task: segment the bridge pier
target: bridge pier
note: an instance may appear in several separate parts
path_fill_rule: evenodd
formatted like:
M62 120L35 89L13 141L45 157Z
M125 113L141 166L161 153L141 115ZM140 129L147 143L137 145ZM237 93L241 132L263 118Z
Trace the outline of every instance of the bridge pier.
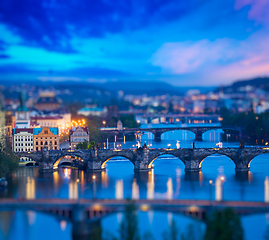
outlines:
M134 171L137 172L149 171L153 168L149 165L150 158L149 157L149 149L145 148L141 148L137 150L137 156L134 165Z
M53 165L54 165L52 161L40 161L39 164L39 172L53 172L54 168L53 170Z
M195 141L202 141L203 140L202 135L203 135L203 131L197 130L199 131L195 132Z
M153 133L154 135L154 141L157 142L161 142L161 134L163 133L157 132Z
M102 165L101 160L91 160L89 161L88 162L87 167L87 171L92 172L100 172L105 170L105 168L102 168Z
M185 163L185 172L197 172L201 171L200 161L198 160L186 160L184 161Z

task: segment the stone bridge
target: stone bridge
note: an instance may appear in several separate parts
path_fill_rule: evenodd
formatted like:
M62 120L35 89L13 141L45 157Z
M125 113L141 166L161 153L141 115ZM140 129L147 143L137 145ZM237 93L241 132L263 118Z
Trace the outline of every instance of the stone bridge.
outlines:
M195 140L202 140L202 135L206 132L208 131L221 129L225 132L238 132L239 137L239 141L242 137L242 128L237 127L221 126L201 126L197 127L197 126L180 127L176 126L177 127L156 128L129 128L117 129L101 128L100 130L111 135L116 135L118 140L118 141L122 141L125 134L135 134L139 133L148 132L152 133L154 136L154 140L158 142L159 141L161 141L161 135L166 132L180 130L185 130L193 132L195 135Z
M185 167L185 171L200 171L202 163L205 159L207 157L214 154L225 155L233 161L236 171L248 171L250 168L250 163L257 155L269 153L269 148L256 147L258 148L199 148L161 149L148 148L130 149L110 149L88 150L52 150L40 152L16 153L20 157L28 157L39 163L39 171L53 171L53 169L57 169L59 162L64 156L79 157L86 163L88 171L101 171L105 169L105 163L114 157L122 157L128 159L134 166L134 171L151 171L154 160L163 155L171 155L176 157L184 163Z

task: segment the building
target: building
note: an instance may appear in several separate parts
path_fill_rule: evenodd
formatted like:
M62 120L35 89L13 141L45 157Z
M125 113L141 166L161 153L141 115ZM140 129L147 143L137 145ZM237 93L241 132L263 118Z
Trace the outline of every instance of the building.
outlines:
M33 129L31 128L14 128L13 131L13 151L16 152L26 152L33 151Z
M59 116L34 116L36 117L31 117L31 126L38 126L42 128L43 127L56 127L60 128L64 125L63 118Z
M4 150L6 147L6 134L5 129L6 131L5 126L5 120L4 103L3 98L1 92L0 94L0 151Z
M21 90L20 101L20 105L15 113L16 128L30 128L30 112L28 108L27 109L25 102L26 104L26 96L24 90L24 89Z
M15 114L13 114L13 111L6 111L5 115L5 119L6 135L6 146L9 148L13 148L12 144L13 140L12 142L13 136L13 130L16 126Z
M56 97L54 92L52 91L42 91L40 92L39 93L39 97L36 101L34 105L34 108L39 111L46 112L54 111L60 109L61 105L61 100Z
M65 113L67 114L59 115L54 115L40 116L36 116L30 117L31 121L31 127L56 127L59 129L59 133L63 132L64 131L71 126L71 114L69 113Z
M73 127L71 131L70 129L70 134L69 134L71 149L76 149L77 144L81 142L88 141L89 141L89 134L88 127L83 127L77 126L79 127Z
M58 150L59 148L59 133L58 128L50 127L45 127L41 128L33 128L34 142L34 151L41 151L45 149L43 148L47 148L49 150Z

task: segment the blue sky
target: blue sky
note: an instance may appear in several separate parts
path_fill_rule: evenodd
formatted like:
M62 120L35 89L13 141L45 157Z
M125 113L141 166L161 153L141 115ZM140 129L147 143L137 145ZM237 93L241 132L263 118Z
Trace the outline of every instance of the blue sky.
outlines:
M7 81L11 79L26 81L35 79L59 81L72 80L77 81L100 82L123 80L155 80L164 81L177 86L196 86L225 85L237 80L269 75L269 4L268 0L158 0L93 0L1 0L0 5L0 81Z

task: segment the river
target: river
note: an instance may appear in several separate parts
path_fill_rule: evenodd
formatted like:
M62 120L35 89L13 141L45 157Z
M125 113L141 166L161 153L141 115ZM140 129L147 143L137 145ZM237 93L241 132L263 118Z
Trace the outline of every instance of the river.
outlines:
M8 188L0 193L0 198L7 197L32 199L39 198L93 198L94 192L94 184L96 184L96 198L103 198L178 199L210 199L210 185L208 181L212 180L212 196L219 198L216 181L220 176L224 176L223 189L223 200L264 201L269 198L268 194L269 189L265 189L265 181L269 174L269 155L260 155L251 162L251 170L244 175L236 175L234 168L234 164L227 156L217 155L207 157L202 164L202 172L191 176L184 173L184 164L178 159L168 155L155 160L153 171L146 173L134 173L132 164L129 160L123 161L111 160L107 162L106 171L101 173L95 173L96 179L93 183L92 173L63 168L51 173L39 173L36 167L21 167L8 182ZM16 211L12 212L0 212L0 239L8 240L61 239L72 239L71 234L72 227L70 223L59 220L49 215L28 211ZM151 230L156 240L162 239L162 233L167 229L172 220L175 221L181 232L185 232L189 224L193 225L197 234L205 230L204 224L186 216L164 212L138 212L140 234ZM190 147L194 137L193 133L182 131L173 131L163 134L161 142L155 143L151 134L146 134L141 137L141 143L146 142L150 148L169 147L173 148L180 147ZM245 234L245 239L249 240L256 239L264 239L264 234L269 228L269 217L264 214L246 216L241 218ZM105 218L101 221L104 238L108 235L116 235L122 218L122 213L116 213ZM195 147L215 147L221 140L221 130L205 133L201 142L195 142ZM137 141L121 143L110 143L109 147L117 146L127 148L136 145ZM238 147L239 143L224 142L222 147Z

